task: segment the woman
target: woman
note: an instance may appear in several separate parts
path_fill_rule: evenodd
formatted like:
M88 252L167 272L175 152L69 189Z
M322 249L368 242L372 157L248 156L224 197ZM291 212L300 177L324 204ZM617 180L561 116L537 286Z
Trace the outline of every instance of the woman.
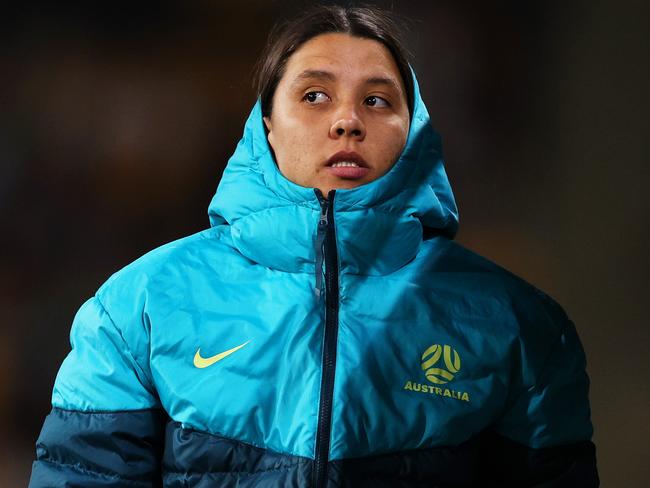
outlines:
M316 7L275 35L260 66L259 98L245 126L244 135L229 162L209 210L211 228L154 250L112 276L77 313L71 335L73 348L56 378L51 411L38 441L31 486L353 486L598 486L583 351L572 323L555 302L520 279L453 242L458 216L441 158L439 143L389 16L374 8Z

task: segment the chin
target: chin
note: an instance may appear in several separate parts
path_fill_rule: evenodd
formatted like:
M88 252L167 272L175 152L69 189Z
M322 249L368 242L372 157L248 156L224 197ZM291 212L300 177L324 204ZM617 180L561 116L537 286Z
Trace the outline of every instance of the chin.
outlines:
M333 184L332 187L334 189L349 189L357 187L368 183L368 181L341 179L339 181Z

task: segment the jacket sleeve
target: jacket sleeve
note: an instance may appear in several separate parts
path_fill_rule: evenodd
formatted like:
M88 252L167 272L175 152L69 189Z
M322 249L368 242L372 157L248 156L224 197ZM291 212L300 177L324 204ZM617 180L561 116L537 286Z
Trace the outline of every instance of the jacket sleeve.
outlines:
M52 411L46 418L36 445L36 460L33 464L29 488L76 487L92 488L99 487L147 487L160 486L159 467L163 440L164 416L147 370L142 361L136 360L125 339L124 332L118 328L98 298L94 296L81 307L74 320L71 332L71 351L62 364L56 379L52 399ZM131 333L144 334L137 325Z
M596 465L595 445L591 442L592 430L588 397L589 379L586 373L586 361L583 349L573 323L564 315L563 326L537 368L526 351L535 350L535 345L523 345L518 363L517 385L505 411L491 432L487 433L483 458L485 478L491 481L485 486L552 488L590 488L600 486Z

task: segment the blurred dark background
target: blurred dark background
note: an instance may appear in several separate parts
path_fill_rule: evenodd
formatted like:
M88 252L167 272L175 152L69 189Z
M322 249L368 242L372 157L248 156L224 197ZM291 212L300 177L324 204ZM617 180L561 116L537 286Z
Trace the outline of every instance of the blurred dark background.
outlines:
M252 66L273 23L305 6L305 2L254 1L224 2L203 0L191 2L12 2L0 11L0 390L0 486L25 486L29 475L36 437L47 412L56 371L69 349L68 332L75 311L109 275L152 248L207 227L207 207L255 98L251 85ZM596 1L448 1L374 2L412 18L407 38L433 123L443 137L447 168L462 216L458 241L512 270L558 299L575 322L587 353L599 469L604 487L650 487L647 450L650 434L648 250L650 246L648 182L648 10L646 2Z

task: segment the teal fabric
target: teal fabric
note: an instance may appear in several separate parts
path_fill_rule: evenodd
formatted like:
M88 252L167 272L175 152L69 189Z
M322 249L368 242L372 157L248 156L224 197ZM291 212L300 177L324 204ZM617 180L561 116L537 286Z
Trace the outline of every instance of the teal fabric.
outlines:
M154 389L144 368L148 368L146 359L142 357L140 362L136 361L125 341L122 330L116 326L97 297L93 297L84 303L75 316L71 332L71 342L72 350L65 359L58 373L53 393L52 406L64 409L86 411L115 411L154 408L158 406ZM125 328L130 335L132 328Z
M352 189L335 191L334 208L340 283L340 312L334 389L330 460L429 447L456 445L489 428L530 447L546 447L590 439L591 427L584 353L572 323L554 301L525 282L454 242L459 217L443 164L439 136L434 132L416 83L414 109L406 147L392 170L374 182ZM322 366L324 302L315 292L315 241L320 207L313 189L301 187L285 179L277 168L267 142L258 101L245 125L244 135L227 166L209 210L211 228L152 251L112 276L80 311L73 328L73 348L57 379L52 403L60 408L103 411L163 407L170 417L186 426L283 453L314 458ZM198 349L205 358L244 344L240 349L211 366L199 370L192 361Z

